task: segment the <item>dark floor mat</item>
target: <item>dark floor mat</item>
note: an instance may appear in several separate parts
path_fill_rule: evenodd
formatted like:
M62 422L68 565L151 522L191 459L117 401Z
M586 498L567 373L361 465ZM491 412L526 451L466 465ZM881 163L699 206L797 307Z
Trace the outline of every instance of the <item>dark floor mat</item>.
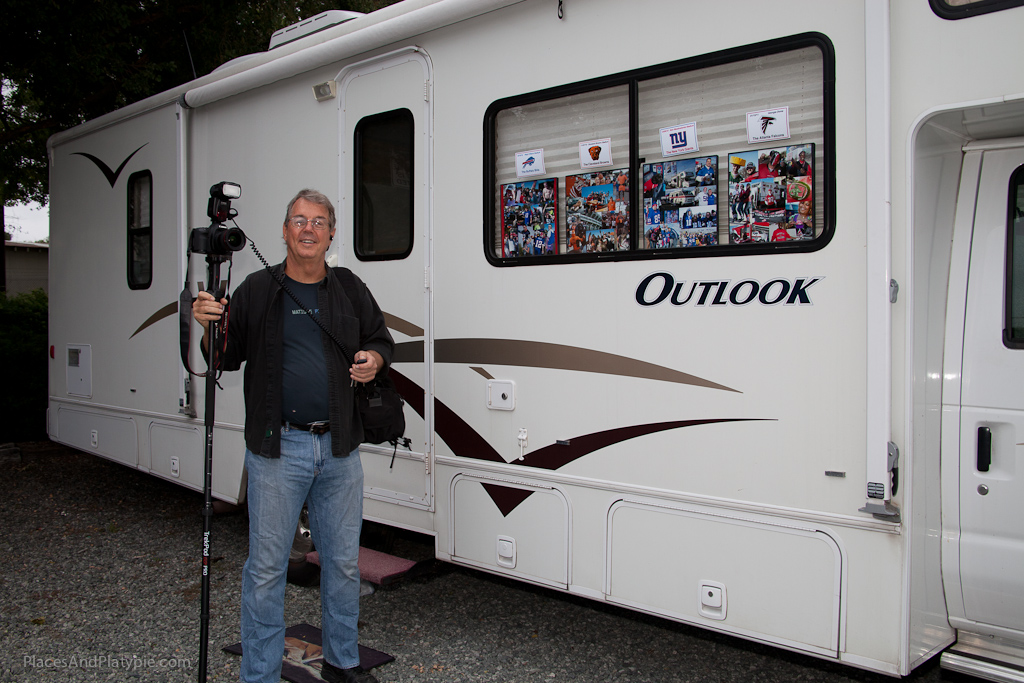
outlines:
M285 650L282 669L282 677L293 683L321 683L320 671L322 666L322 636L319 628L306 624L299 624L287 628L285 632ZM394 660L394 656L359 644L360 665L365 671ZM241 643L237 643L223 648L225 652L242 655Z

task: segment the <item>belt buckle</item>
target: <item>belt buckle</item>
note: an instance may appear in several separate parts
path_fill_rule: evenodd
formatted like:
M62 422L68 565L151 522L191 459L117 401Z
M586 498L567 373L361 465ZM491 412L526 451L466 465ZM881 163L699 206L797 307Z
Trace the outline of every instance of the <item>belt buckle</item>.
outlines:
M317 435L321 435L329 431L329 421L320 421L318 422L313 422L308 425L309 431L312 434Z

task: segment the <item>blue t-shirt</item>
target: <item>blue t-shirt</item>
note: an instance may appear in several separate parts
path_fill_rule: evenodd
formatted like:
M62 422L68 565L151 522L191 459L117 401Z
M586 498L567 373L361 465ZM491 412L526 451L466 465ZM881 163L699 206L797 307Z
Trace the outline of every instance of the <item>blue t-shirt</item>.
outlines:
M329 420L329 396L327 371L320 328L286 292L282 294L283 318L283 344L282 419L294 423L305 424ZM318 283L300 283L285 276L285 282L303 305L319 317L318 302Z

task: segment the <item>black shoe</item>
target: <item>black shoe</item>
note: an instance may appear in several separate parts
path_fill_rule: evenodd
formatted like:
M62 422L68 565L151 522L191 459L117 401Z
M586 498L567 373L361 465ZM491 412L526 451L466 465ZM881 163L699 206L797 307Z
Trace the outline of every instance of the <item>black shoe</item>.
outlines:
M371 674L358 666L346 669L342 669L334 666L324 660L321 672L321 678L329 683L378 683L377 679Z

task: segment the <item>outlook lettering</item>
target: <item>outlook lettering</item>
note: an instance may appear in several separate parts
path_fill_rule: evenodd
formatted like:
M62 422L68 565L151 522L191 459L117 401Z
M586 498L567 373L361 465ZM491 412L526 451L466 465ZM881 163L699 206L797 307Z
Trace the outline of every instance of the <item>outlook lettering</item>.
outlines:
M782 305L791 306L813 305L808 290L825 277L801 277L793 279L777 278L763 284L753 279L744 279L734 284L729 280L705 280L693 281L688 288L685 281L676 281L671 273L661 271L650 274L639 283L635 293L636 302L643 307L655 306L667 300L674 306L684 306L692 302L694 307L703 306L742 306L756 302L766 306Z

